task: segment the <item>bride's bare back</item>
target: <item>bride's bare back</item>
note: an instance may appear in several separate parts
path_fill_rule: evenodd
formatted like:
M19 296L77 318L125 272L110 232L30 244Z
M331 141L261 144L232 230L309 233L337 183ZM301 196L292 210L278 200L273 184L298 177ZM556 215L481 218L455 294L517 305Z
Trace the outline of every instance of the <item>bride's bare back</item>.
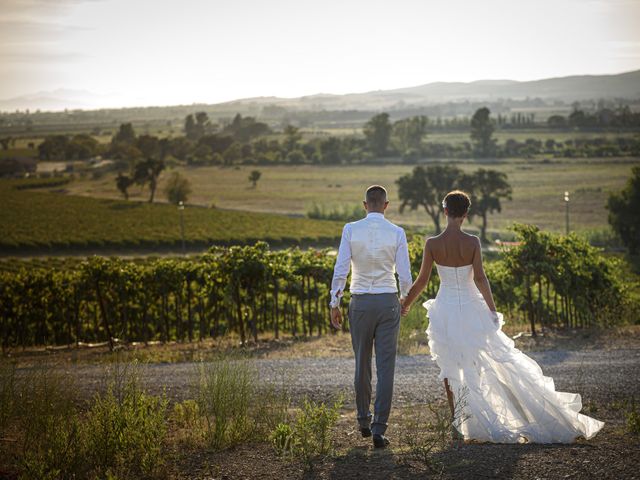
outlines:
M429 238L425 249L429 250L434 261L439 265L453 267L458 267L473 264L476 255L480 245L479 238L459 230L446 230L436 236Z
M433 263L446 267L461 267L469 265L473 265L474 282L484 298L490 310L495 311L495 306L489 283L483 268L482 260L481 243L478 237L464 232L459 228L447 228L440 234L427 240L425 244L423 259L420 272L405 301L408 308L427 285L432 271ZM403 312L408 312L407 308L403 308Z

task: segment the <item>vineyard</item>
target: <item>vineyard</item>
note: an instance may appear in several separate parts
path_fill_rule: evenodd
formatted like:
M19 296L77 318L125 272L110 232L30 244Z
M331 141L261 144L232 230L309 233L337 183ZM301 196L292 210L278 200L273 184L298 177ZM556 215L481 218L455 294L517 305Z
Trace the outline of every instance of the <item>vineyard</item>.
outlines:
M53 178L49 180L25 181L0 181L0 231L0 252L51 249L73 249L95 247L99 248L176 247L181 244L180 213L175 206L164 204L153 204L72 196L50 191L55 187L64 187L67 182ZM189 246L209 246L213 244L252 244L259 240L265 240L273 244L326 243L336 243L342 227L339 223L276 215L222 210L210 208L188 206L183 210L185 243ZM37 188L43 191L33 191Z
M305 337L326 334L328 330L328 304L334 257L328 250L302 250L295 248L273 251L263 241L251 246L214 247L200 257L189 259L157 259L139 262L93 257L66 269L36 267L4 270L0 274L0 333L4 349L20 346L72 344L81 342L116 341L187 341L236 334L242 343L256 341L266 333L277 338L282 334ZM536 227L522 225L514 227L521 244L504 251L498 260L487 262L486 268L499 309L505 313L508 321L527 321L533 334L541 329L554 327L575 328L593 326L609 326L638 319L639 304L628 278L623 279L622 261L605 256L577 236L559 236L541 232ZM421 238L410 241L410 254L414 277L419 269L423 247ZM437 275L424 294L425 298L434 297L438 284Z

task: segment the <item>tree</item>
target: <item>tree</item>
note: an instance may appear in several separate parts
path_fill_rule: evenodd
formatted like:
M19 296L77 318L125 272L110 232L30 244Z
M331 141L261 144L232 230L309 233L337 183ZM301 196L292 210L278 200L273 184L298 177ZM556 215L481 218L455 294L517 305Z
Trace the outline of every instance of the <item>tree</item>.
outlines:
M66 153L69 142L68 137L64 135L48 135L38 147L39 154L39 158L43 160L64 160L66 156Z
M551 115L547 120L547 125L551 128L561 128L566 126L567 122L566 118L564 116L558 115Z
M66 149L66 159L87 159L97 155L100 151L100 145L96 139L89 135L85 134L76 134L68 143Z
M291 125L287 125L284 130L285 137L284 144L286 152L291 152L296 149L298 143L302 137L297 127Z
M482 221L480 238L484 243L488 241L486 237L487 219L488 214L495 212L501 212L501 198L511 200L512 189L507 180L507 175L501 172L494 170L487 170L481 168L472 174L464 176L460 182L460 188L470 193L472 205L470 212L470 216L476 215L481 217Z
M261 172L258 170L253 170L250 174L248 178L251 183L252 181L252 185L254 189L255 187L256 189L258 180L261 178Z
M628 248L630 253L634 255L640 252L640 166L635 166L632 170L632 176L628 180L627 184L623 190L617 193L612 193L609 197L607 203L607 208L609 212L608 220L610 224L620 237L623 242Z
M238 141L245 142L249 141L253 138L269 133L271 131L267 124L256 121L254 117L250 117L248 116L243 118L240 114L236 114L232 122L223 129L223 133L231 135Z
M157 185L157 181L160 174L165 168L164 161L150 157L147 159L138 163L135 167L134 179L135 183L142 185L149 184L150 194L149 203L153 202Z
M174 171L170 176L165 187L164 192L169 202L177 206L181 202L186 203L188 196L191 192L191 185L188 179L179 173Z
M384 156L387 152L391 135L392 127L389 121L389 117L388 113L380 113L371 118L365 125L363 131L370 149L376 156Z
M193 152L193 156L195 160L189 163L203 164L207 163L207 162L211 155L211 151L210 147L205 144L199 144Z
M400 212L402 213L407 205L413 211L422 206L433 221L436 235L441 232L440 222L441 208L441 202L448 192L456 188L462 175L462 171L458 167L435 165L426 168L421 166L415 167L411 174L407 174L399 178L396 182L399 188L398 194L401 201Z
M142 135L137 138L136 143L136 147L142 154L146 158L159 156L160 152L160 145L158 137L153 136L149 135Z
M117 188L123 195L126 201L129 198L128 189L134 182L134 180L128 176L121 173L120 172L116 178L116 184Z
M323 164L339 164L341 161L341 141L339 137L331 136L327 138L322 140L320 144L320 148L321 160Z
M224 163L226 165L232 165L236 161L242 159L242 149L241 144L237 142L233 142L223 153Z
M185 117L185 124L184 129L186 137L191 140L196 141L203 137L208 129L209 131L211 126L207 112L198 112L194 115L190 114Z
M9 149L9 145L12 140L12 137L2 137L4 138L0 138L0 144L5 151Z
M427 132L428 118L425 116L416 116L398 121L393 124L393 135L402 154L406 154L411 151L417 151L420 149L422 141Z
M186 138L192 140L196 140L198 139L196 131L196 126L193 114L188 114L185 118L185 124L184 129Z
M492 156L495 152L495 141L492 137L494 130L494 125L493 121L490 117L490 111L487 107L482 107L475 112L471 120L471 139L475 145L476 153L479 157L484 158Z
M174 157L180 160L184 161L193 148L193 142L185 137L177 137L169 140L168 149L168 153Z
M112 145L124 144L129 145L134 145L136 138L135 132L131 123L125 123L120 125L119 130L112 139Z

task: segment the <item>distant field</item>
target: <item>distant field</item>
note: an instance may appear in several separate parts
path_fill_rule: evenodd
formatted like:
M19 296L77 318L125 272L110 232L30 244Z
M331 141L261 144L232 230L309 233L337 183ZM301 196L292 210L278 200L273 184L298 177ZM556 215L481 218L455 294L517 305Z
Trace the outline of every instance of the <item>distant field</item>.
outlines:
M421 211L400 213L395 179L411 171L412 166L402 165L369 166L316 166L247 166L232 168L207 167L178 169L191 180L193 191L189 202L206 205L213 203L218 207L259 212L305 214L314 203L330 207L359 204L363 191L369 184L380 183L388 187L391 199L388 215L393 221L409 225L431 227L430 219ZM457 163L464 171L472 171L480 167L497 169L506 173L513 187L513 201L504 203L503 213L491 216L489 226L492 230L503 230L514 222L534 223L545 229L563 232L565 224L563 193L567 189L571 195L570 214L571 228L579 231L608 229L605 203L610 192L623 188L633 165L640 165L640 159L611 160L582 159L555 163L527 162L516 160L491 164ZM73 194L118 198L113 175L108 175L99 180L86 180L73 183L68 188ZM251 188L247 178L250 171L257 168L263 173L256 189ZM144 198L148 192L133 191L133 198Z
M561 143L568 140L600 138L613 139L621 137L626 138L638 137L638 132L628 132L630 131L618 132L613 131L607 132L585 132L563 131L557 131L541 129L534 129L530 130L496 130L494 137L500 145L510 138L520 142L524 142L528 139L534 139L544 142L550 138ZM428 133L424 140L425 142L448 143L457 144L470 141L470 135L466 130L461 132L438 132Z
M149 204L142 202L99 199L28 190L14 190L12 181L0 181L0 232L0 251L7 253L19 249L24 249L102 247L112 248L180 246L180 214L176 207L168 204ZM184 209L185 238L189 245L252 243L259 239L276 244L319 243L337 241L341 232L341 225L337 223L274 215L229 211L197 207Z

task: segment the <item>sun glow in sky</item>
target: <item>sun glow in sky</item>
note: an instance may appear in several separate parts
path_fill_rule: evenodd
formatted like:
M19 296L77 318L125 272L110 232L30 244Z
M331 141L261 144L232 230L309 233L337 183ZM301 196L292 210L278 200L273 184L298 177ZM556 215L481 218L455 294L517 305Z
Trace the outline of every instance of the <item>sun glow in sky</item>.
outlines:
M471 81L481 79L503 79L526 80L578 74L618 73L640 68L640 0L371 0L7 0L0 0L0 99L61 88L83 90L104 95L104 106L153 105L212 103L253 96L293 97L321 93L346 93L413 86L436 81Z

